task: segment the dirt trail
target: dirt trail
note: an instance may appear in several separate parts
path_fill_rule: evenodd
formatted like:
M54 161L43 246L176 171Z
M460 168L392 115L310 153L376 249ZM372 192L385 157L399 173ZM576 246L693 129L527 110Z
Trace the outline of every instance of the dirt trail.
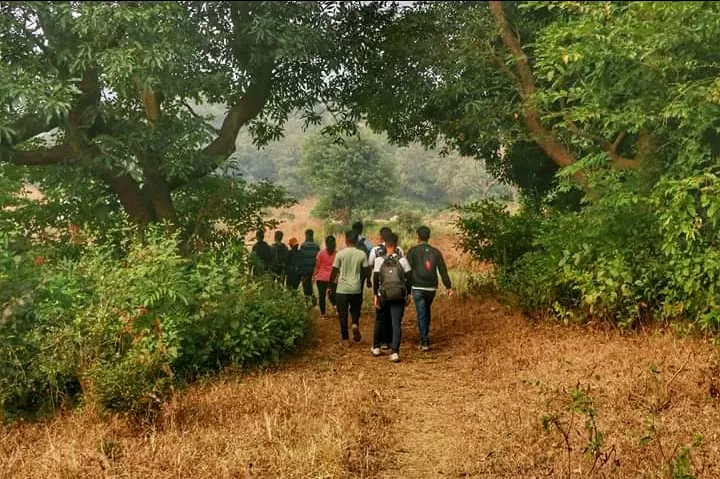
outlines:
M363 477L368 478L503 478L568 477L567 455L560 435L542 431L541 417L558 411L576 385L589 386L604 440L603 451L615 451L598 476L588 475L592 462L581 455L587 438L580 418L572 434L570 477L669 477L662 457L672 458L699 433L705 444L694 455L696 477L720 477L720 407L708 389L718 379L717 354L708 343L655 331L624 336L614 331L535 324L495 303L440 297L434 307L432 352L422 353L416 347L418 338L412 305L405 319L401 364L390 363L387 355L375 359L369 351L373 323L369 310L361 317L362 342L348 348L340 345L337 320L316 318L316 344L274 370L225 375L181 392L167 407L160 423L151 430L135 430L118 417L101 420L83 410L37 425L19 425L0 434L0 477L73 478L77 477L212 478L282 477L307 478ZM656 442L640 446L651 419L658 430L663 452Z
M386 411L390 419L390 455L377 473L377 477L439 478L444 477L566 477L567 456L559 436L543 432L541 416L556 412L576 385L587 386L598 411L598 421L608 452L614 445L615 453L599 477L663 477L662 459L658 447L637 445L647 429L646 421L653 420L659 425L664 454L693 441L693 434L701 434L707 444L696 460L705 467L701 477L720 477L720 454L718 450L720 407L708 392L716 352L703 342L655 332L622 337L618 332L566 327L550 324L534 325L496 303L441 298L436 302L432 328L434 350L426 354L419 351L414 309L411 305L405 317L401 364L391 364L386 356L373 358L368 351L373 319L367 314L362 317L363 342L346 350L336 345L338 330L335 320L318 320L320 345L313 355L336 357L342 365L337 372L356 376L357 386L372 391L378 398L377 406ZM586 439L581 423L576 426L571 462L573 477L586 477L592 462L581 458Z

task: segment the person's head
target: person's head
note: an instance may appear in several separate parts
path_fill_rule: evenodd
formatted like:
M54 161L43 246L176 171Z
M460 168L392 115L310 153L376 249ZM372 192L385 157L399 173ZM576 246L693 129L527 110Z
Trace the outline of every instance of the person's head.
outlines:
M426 226L421 226L416 230L418 237L419 241L423 242L427 242L429 240L430 236L430 229Z
M346 245L351 246L353 246L357 244L358 238L357 234L354 231L350 230L345 233L345 239Z
M336 239L334 236L330 235L325 238L325 242L326 250L330 253L332 254L336 249Z
M359 221L352 224L352 231L358 236L360 236L362 234L363 230L363 223Z
M296 250L297 250L299 245L298 242L297 238L293 237L289 239L289 245L291 249Z
M277 242L278 243L282 241L284 235L283 232L278 230L274 234L274 238L276 243Z
M385 239L385 246L388 254L393 254L396 250L399 240L398 234L390 232Z
M259 241L263 241L265 236L265 231L261 229L260 229L256 231L256 240Z
M393 234L392 230L388 227L384 227L380 230L380 234L382 242L386 244L388 240Z
M305 240L310 242L314 240L314 231L311 229L307 229L305 232Z

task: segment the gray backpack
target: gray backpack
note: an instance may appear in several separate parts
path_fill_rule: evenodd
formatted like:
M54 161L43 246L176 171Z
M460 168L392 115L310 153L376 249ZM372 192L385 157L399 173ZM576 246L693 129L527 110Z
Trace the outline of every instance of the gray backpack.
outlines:
M383 300L393 301L405 299L407 293L405 285L405 274L403 269L399 262L399 257L395 255L385 257L381 266L379 274L379 291Z

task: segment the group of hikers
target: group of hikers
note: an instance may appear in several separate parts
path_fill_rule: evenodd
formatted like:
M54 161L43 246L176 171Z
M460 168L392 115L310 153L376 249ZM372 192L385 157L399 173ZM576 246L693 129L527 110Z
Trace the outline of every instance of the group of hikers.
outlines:
M371 351L374 356L382 356L382 351L391 349L390 361L400 362L401 325L405 310L412 298L415 306L420 337L420 349L427 352L430 348L429 333L431 318L431 307L439 285L438 274L450 297L454 294L442 252L429 244L430 230L426 225L416 229L418 243L405 254L400 247L398 235L387 227L381 228L379 242L375 245L363 235L363 224L357 221L345 234L346 247L338 251L336 238L332 235L325 237L325 247L322 251L314 239L314 233L312 229L305 230L305 240L301 245L294 236L284 245L282 231L276 231L274 245L267 245L264 230L258 230L252 250L253 276L269 274L277 281L294 290L302 284L304 295L316 304L313 282L318 290L318 304L322 318L327 318L327 301L335 307L340 326L341 341L346 345L350 344L349 316L354 342L362 341L359 326L364 287L372 289L376 317Z

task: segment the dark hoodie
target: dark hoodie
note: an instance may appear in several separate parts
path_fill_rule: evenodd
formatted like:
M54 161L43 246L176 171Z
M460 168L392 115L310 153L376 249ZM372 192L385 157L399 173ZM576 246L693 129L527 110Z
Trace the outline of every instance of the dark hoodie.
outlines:
M313 240L313 235L306 234L305 242L301 246L299 252L300 257L299 262L299 273L303 276L312 275L315 268L316 258L321 248Z

